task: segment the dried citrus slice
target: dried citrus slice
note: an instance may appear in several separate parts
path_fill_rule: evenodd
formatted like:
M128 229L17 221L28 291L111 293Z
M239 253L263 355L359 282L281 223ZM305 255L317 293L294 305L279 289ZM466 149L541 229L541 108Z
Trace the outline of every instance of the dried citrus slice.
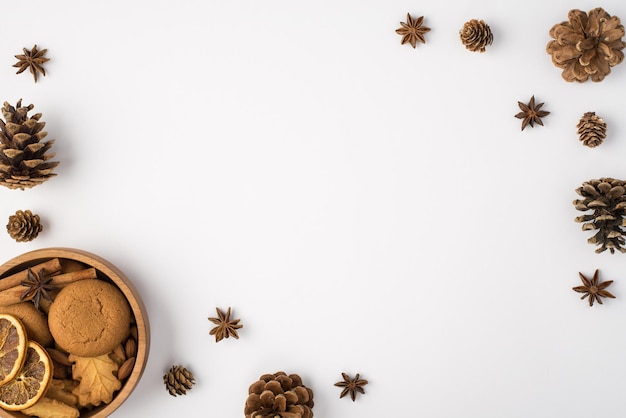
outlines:
M25 357L28 340L25 329L21 321L13 315L5 314L0 314L0 386L14 378L22 367Z
M36 403L45 393L52 378L52 362L49 356L43 347L34 341L29 341L23 366L16 376L10 381L0 387L0 407L9 410L15 411L24 409L29 407Z

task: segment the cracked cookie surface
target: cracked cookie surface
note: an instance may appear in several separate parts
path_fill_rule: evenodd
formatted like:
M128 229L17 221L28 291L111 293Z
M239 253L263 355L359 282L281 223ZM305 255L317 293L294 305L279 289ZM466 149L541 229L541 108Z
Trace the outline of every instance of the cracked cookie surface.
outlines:
M72 354L84 357L95 357L110 352L128 335L131 316L130 308L126 299L119 289L110 283L96 279L88 279L73 283L62 289L56 297L48 315L48 324L53 337L59 347Z

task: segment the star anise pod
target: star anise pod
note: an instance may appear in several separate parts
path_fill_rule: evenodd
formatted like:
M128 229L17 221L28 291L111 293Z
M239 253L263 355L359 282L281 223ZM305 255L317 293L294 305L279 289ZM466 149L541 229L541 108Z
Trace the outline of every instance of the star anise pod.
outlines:
M342 376L344 380L336 383L333 385L340 387L344 387L339 397L342 398L348 394L349 394L352 401L356 401L357 393L365 394L363 387L364 385L368 384L368 380L360 379L360 374L357 373L355 377L351 379L348 374L342 372Z
M600 304L603 304L601 297L615 298L616 297L605 289L613 283L613 280L605 281L599 284L598 271L596 268L593 278L590 280L581 273L579 271L579 275L583 283L583 286L577 286L572 289L577 292L583 293L582 299L588 297L589 306L593 306L594 301L596 301Z
M42 298L43 297L52 303L52 298L49 293L49 292L57 289L58 287L52 284L53 276L47 276L44 268L40 270L37 275L28 267L27 274L27 280L21 281L20 285L27 287L27 290L23 292L20 297L20 301L32 301L38 309Z
M425 44L424 34L432 29L423 25L423 16L418 17L417 19L413 19L411 15L407 12L407 22L400 22L402 27L397 29L395 32L403 36L401 44L410 43L413 48L416 48L417 41Z
M534 124L543 125L541 118L546 116L550 114L550 112L544 110L540 110L544 103L535 104L535 99L533 94L528 104L523 103L518 101L518 105L522 111L516 114L515 117L519 119L523 119L522 123L521 130L524 130L526 126L531 125L529 126L534 127Z
M231 308L229 307L225 315L219 308L216 308L217 313L218 317L208 317L209 321L217 325L217 326L210 330L210 335L215 335L216 342L218 342L225 338L234 337L232 338L238 339L239 337L237 330L243 327L243 325L239 324L240 319L230 320Z
M38 73L41 73L44 77L46 74L45 70L42 65L50 59L43 56L47 53L47 49L39 50L36 43L31 50L24 48L23 49L24 54L16 55L15 56L19 61L12 67L20 67L16 74L20 74L27 69L29 69L34 78L35 84L37 81Z

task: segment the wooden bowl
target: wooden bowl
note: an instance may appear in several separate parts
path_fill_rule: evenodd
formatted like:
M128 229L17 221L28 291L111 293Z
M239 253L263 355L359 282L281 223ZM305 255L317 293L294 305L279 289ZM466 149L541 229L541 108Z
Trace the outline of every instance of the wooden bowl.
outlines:
M135 365L129 377L123 382L123 386L114 396L110 403L101 405L89 411L81 412L80 418L105 418L115 411L128 398L140 379L147 362L150 336L148 319L145 307L138 292L131 282L122 272L109 262L98 256L83 250L68 248L46 248L28 252L10 260L0 266L0 281L10 275L51 259L58 258L62 263L70 263L77 262L95 268L99 279L106 280L116 285L125 296L128 301L138 329L137 352ZM0 409L2 417L26 418L27 416L19 412L13 412Z

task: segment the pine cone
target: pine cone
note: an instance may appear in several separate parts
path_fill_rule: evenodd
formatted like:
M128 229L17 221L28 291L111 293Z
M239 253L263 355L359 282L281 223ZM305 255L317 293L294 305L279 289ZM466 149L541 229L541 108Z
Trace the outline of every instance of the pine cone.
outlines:
M31 241L36 238L43 228L41 224L39 215L35 215L29 210L23 211L19 210L14 215L9 216L9 222L6 227L10 236L18 242L26 242Z
M585 182L576 191L583 199L574 200L573 203L576 209L585 212L591 210L593 214L586 214L575 218L576 222L583 223L582 230L597 230L596 234L588 239L588 243L600 246L595 253L600 253L608 249L613 253L617 250L623 253L626 252L624 235L622 227L626 225L626 185L624 181L611 178L601 178Z
M493 41L493 35L489 26L482 20L473 19L467 22L466 22L460 31L460 37L462 42L469 51L476 52L485 52L487 45L491 45Z
M313 398L313 391L303 385L300 377L296 374L287 375L285 372L278 372L274 374L265 374L249 387L249 395L246 401L244 412L246 418L273 418L277 417L286 418L313 418L313 413L312 409L314 405Z
M580 139L583 143L585 145L592 148L601 144L606 137L606 132L607 126L603 119L595 115L595 112L586 112L580 120L577 126Z
M621 40L625 33L624 28L618 17L609 15L603 8L595 8L588 13L575 9L568 12L568 20L555 25L551 29L549 33L553 39L546 46L547 53L551 55L553 64L562 69L562 78L569 82L586 82L590 77L593 82L602 81L610 72L612 67L622 62L624 58L623 50L626 44Z
M33 105L22 107L20 98L15 108L6 102L1 110L6 122L0 119L0 184L11 189L21 189L30 188L44 182L54 175L53 170L60 162L49 162L56 155L48 152L55 140L40 142L47 136L47 132L42 132L45 122L39 122L42 113L36 114L29 118L26 114L33 109Z
M163 380L170 395L175 397L178 395L186 395L187 391L191 389L195 382L194 378L190 371L189 371L181 365L176 366L172 366L167 374L163 376Z

